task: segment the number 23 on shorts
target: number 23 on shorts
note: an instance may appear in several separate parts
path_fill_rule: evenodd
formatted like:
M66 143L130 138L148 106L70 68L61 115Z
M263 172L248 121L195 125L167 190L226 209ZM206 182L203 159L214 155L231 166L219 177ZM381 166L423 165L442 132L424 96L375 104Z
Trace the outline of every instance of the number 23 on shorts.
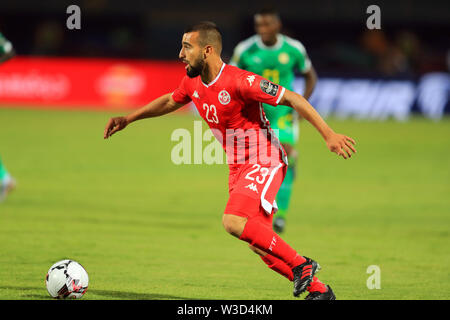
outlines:
M254 164L251 171L246 174L245 179L247 179L251 181L255 181L259 184L263 184L265 181L267 176L269 175L270 169L266 167L263 167L259 164Z

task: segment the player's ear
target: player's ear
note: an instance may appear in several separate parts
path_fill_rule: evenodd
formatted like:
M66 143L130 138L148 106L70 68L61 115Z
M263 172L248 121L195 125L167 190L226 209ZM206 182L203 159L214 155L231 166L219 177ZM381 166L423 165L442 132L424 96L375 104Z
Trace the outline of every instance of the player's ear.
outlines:
M207 45L204 49L204 58L206 58L213 53L213 46L209 45Z

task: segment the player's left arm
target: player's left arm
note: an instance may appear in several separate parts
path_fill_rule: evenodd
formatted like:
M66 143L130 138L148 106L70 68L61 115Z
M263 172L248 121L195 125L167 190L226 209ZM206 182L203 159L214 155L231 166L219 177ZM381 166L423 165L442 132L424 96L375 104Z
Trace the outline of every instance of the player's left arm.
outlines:
M324 139L329 150L341 156L345 159L351 157L352 153L356 153L356 149L354 148L355 140L345 135L339 134L334 132L305 98L299 94L286 89L278 104L289 106L296 110L299 115L308 121L317 129Z

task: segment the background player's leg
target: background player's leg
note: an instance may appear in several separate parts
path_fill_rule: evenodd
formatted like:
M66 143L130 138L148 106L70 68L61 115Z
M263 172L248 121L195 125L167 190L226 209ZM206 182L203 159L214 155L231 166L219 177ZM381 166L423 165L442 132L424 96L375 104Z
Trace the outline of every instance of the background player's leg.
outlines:
M298 121L292 110L280 116L277 120L278 137L288 157L288 165L285 177L276 196L276 200L278 208L278 211L274 218L273 225L274 230L278 233L280 233L284 231L286 223L286 216L288 212L291 198L293 183L296 175L297 153L295 149L296 142L298 141L299 129Z
M0 159L0 180L1 180L5 177L7 173L6 168L5 168L1 159L1 156Z
M0 201L2 201L6 196L9 191L14 188L15 184L14 180L10 175L3 164L3 163L0 157Z
M284 148L288 156L288 161L289 163L285 177L277 195L276 199L278 207L278 211L275 217L273 226L275 231L279 233L283 232L285 227L286 217L289 207L292 192L292 188L295 176L295 168L297 160L297 154L293 146L289 144L283 144L283 148Z
M2 161L0 156L0 182L6 182L10 180L11 178Z

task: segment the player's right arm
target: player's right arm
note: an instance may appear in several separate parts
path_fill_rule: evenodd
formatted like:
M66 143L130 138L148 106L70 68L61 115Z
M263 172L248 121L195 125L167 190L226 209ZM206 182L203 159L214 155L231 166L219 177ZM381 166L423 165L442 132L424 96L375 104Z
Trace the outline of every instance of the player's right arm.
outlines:
M256 101L269 104L273 106L282 105L288 106L292 108L302 117L311 123L317 129L324 139L329 150L341 156L345 159L349 158L356 150L353 146L356 142L351 138L341 134L335 133L322 118L319 114L303 96L271 82L263 77L247 72L242 74L238 79L238 84L239 92L244 101Z
M186 82L189 77L185 76L178 87L174 92L165 94L154 100L145 106L125 116L112 118L108 122L104 131L104 139L108 138L113 134L123 129L132 122L142 119L161 116L167 114L176 110L188 103L191 99L187 92Z
M177 103L172 97L172 93L168 93L154 100L145 106L137 110L132 112L125 116L116 117L109 119L104 131L104 139L108 138L115 133L123 129L132 122L142 119L154 117L161 116L174 111L178 109L184 105L183 103Z
M296 110L298 114L311 123L323 137L329 150L341 156L345 159L351 157L352 153L357 151L354 147L355 141L350 137L340 134L334 132L305 98L299 94L286 89L283 95L280 99L279 104L289 106Z

